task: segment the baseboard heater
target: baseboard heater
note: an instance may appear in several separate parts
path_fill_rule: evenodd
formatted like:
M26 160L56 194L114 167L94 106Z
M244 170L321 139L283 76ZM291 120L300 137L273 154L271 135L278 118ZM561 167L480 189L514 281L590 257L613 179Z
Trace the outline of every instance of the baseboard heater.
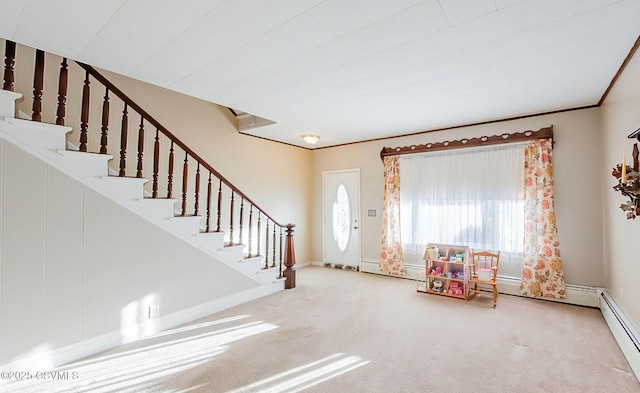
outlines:
M600 309L615 339L627 360L636 377L640 380L640 335L630 322L621 311L611 296L606 291L602 291L600 299L601 299Z

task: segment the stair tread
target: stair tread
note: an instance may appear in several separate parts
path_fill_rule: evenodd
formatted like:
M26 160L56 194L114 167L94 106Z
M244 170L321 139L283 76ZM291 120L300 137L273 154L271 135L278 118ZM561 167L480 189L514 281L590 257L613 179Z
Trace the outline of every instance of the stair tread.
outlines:
M113 158L113 156L108 154L104 154L92 152L80 152L80 151L65 149L67 150L58 150L58 153L64 156L73 157L82 157L88 159L92 159L107 160L107 161Z
M68 132L72 131L72 128L68 126L64 126L53 124L22 119L16 118L9 118L5 117L4 120L8 123L15 125L19 125L37 129L54 131L58 131L64 134L68 133Z
M145 183L149 180L146 178L131 177L125 176L113 176L109 175L107 176L103 176L102 179L106 181L111 181L132 182L136 182Z

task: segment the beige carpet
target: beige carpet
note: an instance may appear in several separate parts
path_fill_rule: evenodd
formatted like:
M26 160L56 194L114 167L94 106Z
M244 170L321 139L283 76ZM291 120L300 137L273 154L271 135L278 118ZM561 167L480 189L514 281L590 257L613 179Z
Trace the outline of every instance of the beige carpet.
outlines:
M37 384L22 382L0 387L0 391L45 392L384 392L640 392L640 386L609 331L599 310L504 295L500 296L497 308L493 309L491 296L483 296L467 301L417 293L414 281L319 267L308 267L298 271L297 288L272 295L137 342L122 346L60 369L70 373L68 379Z

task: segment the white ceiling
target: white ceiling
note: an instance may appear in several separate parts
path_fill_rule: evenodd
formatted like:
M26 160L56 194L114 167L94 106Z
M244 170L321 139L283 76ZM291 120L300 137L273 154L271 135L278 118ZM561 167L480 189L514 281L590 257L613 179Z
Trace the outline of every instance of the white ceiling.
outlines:
M11 0L1 2L0 36L70 58L275 121L273 125L252 129L245 133L302 146L301 134L313 133L322 137L315 148L440 128L597 104L640 34L640 0L203 0Z

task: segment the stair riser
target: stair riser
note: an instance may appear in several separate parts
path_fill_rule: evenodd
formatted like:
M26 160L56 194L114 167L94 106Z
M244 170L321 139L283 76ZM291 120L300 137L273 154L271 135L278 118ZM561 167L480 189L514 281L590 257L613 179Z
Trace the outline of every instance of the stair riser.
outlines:
M174 212L173 203L165 201L157 201L146 199L138 200L138 204L137 208L146 215L147 215L156 219L169 219L174 217L173 210Z
M23 96L20 94L4 90L0 90L0 117L15 117L15 104L16 100L21 98Z
M218 253L223 260L231 264L236 264L240 261L244 259L244 252L242 247L237 247L224 247L219 249Z
M83 176L96 178L100 178L108 176L106 163L105 162L86 160L79 158L65 158L68 164L73 167L72 171L78 175Z
M110 194L117 198L128 201L137 201L143 198L143 189L140 184L132 183L124 183L109 181L107 186Z
M57 154L58 150L64 150L66 142L66 133L62 132L51 132L50 130L35 128L35 127L26 132L22 124L17 125L9 123L3 127L3 131L11 137L16 139L19 142L30 147L46 153L50 157ZM6 119L7 122L13 122L13 119Z
M258 272L261 268L262 261L261 258L248 258L241 260L239 263L245 271L252 272Z
M189 217L175 217L167 220L170 224L173 230L182 235L187 236L191 236L195 237L200 231L200 220Z
M224 246L223 238L224 234L222 232L219 236L202 235L202 234L198 235L194 240L196 244L197 244L208 251L214 253L218 253Z

